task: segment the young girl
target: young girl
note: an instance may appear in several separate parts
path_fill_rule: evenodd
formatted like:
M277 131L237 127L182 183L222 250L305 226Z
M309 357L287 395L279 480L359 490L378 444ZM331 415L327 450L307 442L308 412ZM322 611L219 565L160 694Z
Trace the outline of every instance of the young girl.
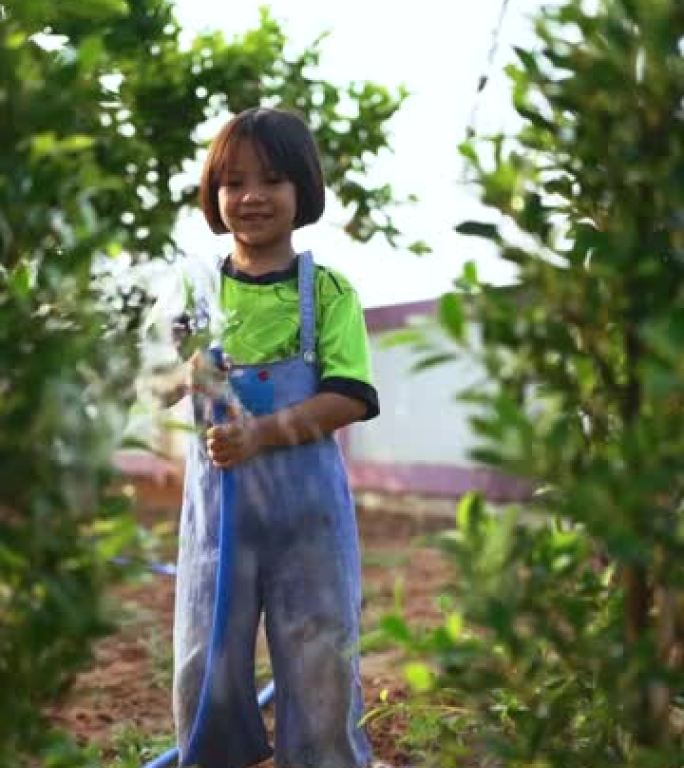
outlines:
M281 768L361 768L370 764L370 746L361 727L362 695L356 650L360 607L360 569L354 508L342 460L332 435L336 429L378 414L377 394L371 382L367 335L358 298L344 277L313 264L310 254L293 252L292 230L319 220L324 208L324 182L315 143L306 125L296 115L282 110L257 108L242 112L225 125L212 144L203 169L200 194L204 214L214 233L232 232L235 249L222 265L220 301L227 320L221 342L231 362L229 380L242 406L227 423L213 425L189 446L181 525L175 628L174 708L182 765L187 759L204 768L244 768L272 755L257 703L254 676L255 635L263 611L276 689L275 762ZM217 567L220 468L234 472L233 528L234 546L226 637L218 650L209 651ZM199 752L187 755L200 699L209 697ZM202 358L195 355L188 369L195 384L202 375ZM192 394L197 407L203 395Z

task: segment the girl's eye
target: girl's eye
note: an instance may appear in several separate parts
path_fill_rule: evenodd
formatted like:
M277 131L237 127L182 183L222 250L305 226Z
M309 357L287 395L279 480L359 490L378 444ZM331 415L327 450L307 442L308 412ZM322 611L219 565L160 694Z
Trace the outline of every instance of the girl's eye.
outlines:
M281 175L272 174L274 175L269 175L266 179L267 183L270 184L278 184L283 182L285 178Z
M236 188L240 186L241 185L241 181L239 180L233 179L223 180L222 185L228 188Z

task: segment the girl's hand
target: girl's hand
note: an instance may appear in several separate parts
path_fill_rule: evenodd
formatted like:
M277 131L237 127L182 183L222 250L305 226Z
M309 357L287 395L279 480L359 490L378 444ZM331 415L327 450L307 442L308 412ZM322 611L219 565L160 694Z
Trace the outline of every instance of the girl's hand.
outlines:
M251 458L258 454L261 448L258 432L255 419L248 414L234 406L229 406L229 413L232 419L229 423L215 426L207 430L207 451L215 467L230 468Z

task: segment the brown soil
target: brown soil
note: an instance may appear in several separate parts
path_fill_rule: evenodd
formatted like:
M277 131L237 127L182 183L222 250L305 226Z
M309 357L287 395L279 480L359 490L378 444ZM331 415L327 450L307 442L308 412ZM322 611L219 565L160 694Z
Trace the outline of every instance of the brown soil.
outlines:
M70 692L49 712L54 722L72 733L80 743L98 744L108 758L116 756L123 741L167 735L171 744L173 728L171 716L170 682L174 579L151 574L136 582L117 586L109 595L118 630L96 644L93 662L78 677ZM399 595L405 616L414 623L433 623L440 618L436 599L450 572L437 551L425 544L423 533L448 524L444 505L434 505L418 500L379 503L376 497L360 498L358 515L364 564L364 631L372 630L383 615L392 610ZM384 644L376 644L363 653L361 662L367 710L378 706L381 695L396 703L405 697L401 652ZM402 739L406 725L401 716L393 715L368 725L376 759L394 766L405 766L412 760ZM138 515L146 525L175 520L179 503L179 487L175 481L159 487L149 482L138 484ZM265 645L260 638L257 674L267 680L268 666ZM271 706L265 712L267 726L272 724ZM172 559L173 551L164 553Z

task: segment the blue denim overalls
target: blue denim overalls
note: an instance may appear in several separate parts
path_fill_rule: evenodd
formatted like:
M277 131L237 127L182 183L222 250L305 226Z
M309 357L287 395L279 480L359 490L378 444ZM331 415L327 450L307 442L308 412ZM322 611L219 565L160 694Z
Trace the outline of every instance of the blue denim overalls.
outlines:
M344 467L335 439L329 436L307 444L268 451L234 468L233 555L222 564L231 574L225 638L210 653L217 569L229 554L220 550L218 517L221 473L210 464L202 436L192 438L189 444L180 532L174 639L175 670L174 711L182 766L196 764L204 768L241 768L262 761L272 754L257 703L254 674L255 633L263 610L276 688L275 760L278 768L359 768L370 764L371 754L366 735L358 723L364 711L356 650L361 599L358 542L354 509ZM290 406L316 394L318 379L315 351L314 265L310 253L299 255L300 353L294 358L263 365L235 366L230 382L245 408L256 416ZM203 722L201 744L188 753L203 684L209 704Z

